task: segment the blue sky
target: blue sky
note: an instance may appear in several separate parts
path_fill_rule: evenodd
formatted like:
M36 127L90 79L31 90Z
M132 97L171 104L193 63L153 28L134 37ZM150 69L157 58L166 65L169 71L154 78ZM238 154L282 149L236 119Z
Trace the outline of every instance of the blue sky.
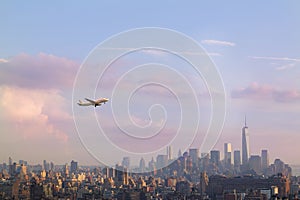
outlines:
M223 150L223 142L231 142L234 149L240 149L242 124L244 115L247 114L250 134L251 153L258 154L262 148L268 148L272 159L279 157L285 162L300 164L297 154L300 150L299 143L300 120L300 38L300 6L298 1L275 1L269 2L253 1L243 2L193 1L189 2L157 1L146 2L132 1L127 2L107 1L91 1L87 3L64 1L41 2L37 1L18 2L14 1L1 2L0 22L1 26L0 43L0 65L1 115L1 134L4 138L0 143L3 149L0 154L0 161L7 161L8 156L18 159L26 159L33 162L40 162L45 158L60 163L75 159L82 163L96 162L82 147L76 134L70 105L73 81L81 63L96 45L115 34L132 28L151 27L169 28L183 33L197 41L208 52L219 70L224 82L227 96L227 117L221 137L215 148ZM21 107L14 108L6 103L15 98L22 98ZM39 149L44 149L41 155L34 154ZM109 106L100 108L109 113ZM19 149L28 149L27 153ZM54 153L49 155L49 149ZM40 130L47 130L44 134Z

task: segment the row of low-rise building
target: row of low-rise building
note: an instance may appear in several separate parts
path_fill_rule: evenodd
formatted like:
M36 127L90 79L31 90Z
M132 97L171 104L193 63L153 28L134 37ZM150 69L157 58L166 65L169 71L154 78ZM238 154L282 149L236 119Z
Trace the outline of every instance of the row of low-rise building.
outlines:
M188 153L185 153L169 165L155 172L142 173L136 173L128 172L125 166L119 165L112 167L79 168L77 162L72 161L73 170L68 165L48 171L44 170L37 172L25 172L25 179L22 170L17 170L17 173L11 176L3 173L6 170L2 170L0 185L0 197L5 198L42 199L40 198L56 199L60 198L87 199L126 199L130 198L135 199L149 199L153 198L164 199L181 199L185 198L204 199L252 199L255 197L262 199L272 197L281 198L299 194L299 190L298 179L293 181L282 173L268 177L248 175L238 176L210 175L203 170L201 162L197 165L193 165L192 158ZM277 159L274 164L276 170L284 170L286 165ZM191 165L187 164L187 160L190 160ZM212 163L212 157L210 163Z

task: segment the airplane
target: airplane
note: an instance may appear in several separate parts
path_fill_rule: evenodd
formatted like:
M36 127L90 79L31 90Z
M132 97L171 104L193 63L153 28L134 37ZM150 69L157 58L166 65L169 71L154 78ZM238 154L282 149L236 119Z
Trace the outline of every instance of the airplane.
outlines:
M88 102L84 102L80 100L79 101L77 104L80 106L96 106L94 107L101 106L103 102L104 104L110 100L107 98L101 98L96 100L92 100L87 98L84 99Z

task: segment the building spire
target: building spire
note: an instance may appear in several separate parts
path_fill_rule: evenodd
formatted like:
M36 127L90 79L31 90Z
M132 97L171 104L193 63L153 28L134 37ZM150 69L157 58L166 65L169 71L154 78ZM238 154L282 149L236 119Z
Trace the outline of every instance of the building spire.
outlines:
M245 127L247 127L247 122L246 119L247 121L246 117L246 113L245 115Z

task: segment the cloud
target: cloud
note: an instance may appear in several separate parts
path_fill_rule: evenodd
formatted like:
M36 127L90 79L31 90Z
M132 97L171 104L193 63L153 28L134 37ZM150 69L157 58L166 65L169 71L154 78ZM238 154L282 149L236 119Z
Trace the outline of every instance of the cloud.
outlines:
M274 91L273 93L273 97L276 101L281 102L289 102L300 101L300 91L294 90L289 90L285 91Z
M207 54L210 56L224 56L222 54L214 52L208 52Z
M178 52L184 55L195 56L207 56L205 55L212 56L223 56L222 54L214 52L199 52L193 51L195 52L191 51L187 51L183 52Z
M168 53L170 52L161 49L151 48L148 48L140 50L141 52L147 55L160 56L165 56L171 53Z
M31 88L41 89L54 88L68 88L72 86L76 72L79 66L79 64L74 61L65 58L43 53L33 56L23 53L6 60L1 62L0 63L0 85L11 85L24 87Z
M290 69L294 67L295 67L296 64L294 63L290 63L288 64L282 65L275 68L277 71L285 70Z
M214 52L206 52L190 51L180 51L176 52L173 52L181 55L198 56L207 56L205 55L214 56L222 56L222 54ZM171 51L169 52L165 50L158 49L154 49L154 48L152 49L145 49L141 51L145 54L147 54L157 56L162 56L173 55Z
M54 138L58 141L67 142L68 138L68 134L64 132L62 127L57 125L57 121L61 124L67 123L71 121L71 117L65 110L66 100L60 95L58 91L52 90L30 89L26 89L18 87L4 86L0 86L0 104L1 112L5 114L5 121L3 125L7 125L9 127L11 134L18 134L25 139L33 139L49 137L50 138Z
M235 46L236 44L232 42L225 41L215 40L202 40L201 43L209 45L213 45L226 46Z
M251 83L249 86L232 90L231 94L232 98L247 98L256 99L260 99L264 98L269 97L272 92L272 88L270 86L262 85L257 84L259 83L253 82L255 83Z
M8 61L8 60L1 58L0 59L0 63L7 63Z
M261 85L255 82L249 85L249 86L242 88L232 90L231 95L232 98L239 99L260 100L265 100L270 99L276 102L287 103L298 101L300 101L300 91L293 89L295 90L289 89L291 90L282 90L266 85Z
M280 71L294 68L296 65L300 63L300 59L298 58L280 57L274 57L256 56L250 56L248 57L254 60L260 60L273 61L273 62L269 64L274 65L276 65L275 70Z
M257 60L266 60L281 61L291 61L300 62L300 59L296 58L282 57L272 57L256 56L248 56L251 58Z

